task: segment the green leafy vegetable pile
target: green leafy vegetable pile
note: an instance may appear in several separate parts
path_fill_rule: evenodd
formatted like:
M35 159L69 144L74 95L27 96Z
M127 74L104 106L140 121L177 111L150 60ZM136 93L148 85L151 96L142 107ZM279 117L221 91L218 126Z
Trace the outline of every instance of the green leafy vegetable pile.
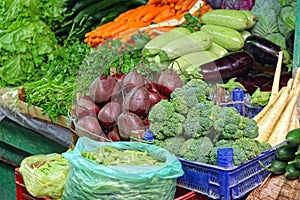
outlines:
M51 119L55 119L61 115L67 116L72 106L74 95L73 91L75 86L75 82L78 70L82 62L86 58L91 48L84 43L77 41L73 41L56 51L52 53L52 55L48 57L47 62L41 66L41 68L33 77L38 81L33 81L24 84L25 90L25 95L26 101L29 105L33 105L42 108L44 114L48 114ZM43 77L40 80L39 77Z
M48 1L42 0L3 0L0 5L0 58L0 86L18 86L28 81L32 81L33 76L38 72L40 67L54 51L60 48L54 34L50 28L64 19L62 14L65 9L63 5L63 1L55 0Z
M254 120L240 115L235 107L222 107L213 104L209 97L210 86L201 79L193 79L186 83L183 87L175 89L170 96L170 101L166 100L162 100L153 106L148 115L150 125L149 129L154 133L154 144L167 149L172 153L191 161L195 161L207 163L216 164L215 155L210 151L216 151L220 146L218 142L222 140L226 141L230 141L239 146L243 151L236 151L240 154L244 154L244 159L235 159L235 164L239 165L251 159L259 154L263 151L271 147L270 144L262 145L254 140L258 135L258 126ZM251 145L252 150L246 146L254 143L256 145ZM243 143L245 146L239 145Z
M296 8L297 0L256 0L254 5L251 11L258 17L258 21L251 30L253 34L261 36L269 40L282 47L284 51L284 62L287 66L291 66L292 58L286 50L286 46L285 39L289 31L295 29L296 23Z

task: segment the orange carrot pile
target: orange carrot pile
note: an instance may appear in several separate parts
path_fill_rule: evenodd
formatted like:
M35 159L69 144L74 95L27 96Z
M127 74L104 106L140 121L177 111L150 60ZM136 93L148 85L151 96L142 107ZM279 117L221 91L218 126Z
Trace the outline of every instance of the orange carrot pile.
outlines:
M196 4L197 0L150 0L147 4L127 11L121 14L113 21L100 26L85 35L85 39L84 42L94 47L101 43L107 38L116 38L120 34L124 32L128 32L132 33L135 31L137 32L140 28L149 26L151 24L156 24L167 21L173 19L179 20L183 18L186 13ZM203 4L200 10L200 15L213 9L203 0ZM199 14L199 11L195 12Z

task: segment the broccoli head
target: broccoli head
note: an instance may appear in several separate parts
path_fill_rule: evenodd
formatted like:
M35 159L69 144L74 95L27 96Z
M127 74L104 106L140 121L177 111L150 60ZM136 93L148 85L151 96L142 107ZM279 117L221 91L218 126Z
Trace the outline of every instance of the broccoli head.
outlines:
M213 124L212 119L211 121L209 117L211 112L210 112L212 105L211 101L204 101L194 105L194 108L190 109L186 116L186 119L183 125L184 129L183 135L187 138L198 138L202 136L206 136L211 130L211 128Z
M237 125L239 124L241 119L241 115L239 113L236 108L232 107L223 107L222 113L219 115L223 115L225 123L226 124L233 124Z
M177 135L180 135L183 131L183 127L182 125L185 120L184 116L178 113L176 113L172 103L166 100L162 100L153 106L150 111L148 117L150 124L149 129L153 132L155 139L162 140L163 140L169 137L173 137Z
M200 79L192 79L180 88L176 88L171 94L170 96L170 100L174 105L174 107L178 113L183 114L187 114L189 111L189 109L194 107L198 102L203 102L201 101L207 100L209 93L209 88L208 84L204 81Z
M171 153L177 156L179 155L180 147L182 146L185 141L186 140L182 137L172 137L170 138L166 138L168 139L164 140L164 145L163 147L165 148Z
M209 138L207 137L201 137L197 139L195 139L193 138L188 140L181 146L180 151L180 156L187 160L191 161L195 161L199 162L208 163L209 158L209 154L212 148L213 148L213 144Z
M255 158L261 152L255 140L250 138L242 137L235 141L236 146L237 145L244 150L248 160Z
M256 120L250 119L248 118L240 115L236 109L237 108L231 107L222 107L221 109L217 110L219 114L213 124L213 126L216 132L220 133L220 138L223 139L238 139L242 137L255 138L258 136L258 127L255 121ZM216 113L215 110L214 113Z
M158 104L153 105L148 115L148 120L149 118L150 123L155 122L162 122L168 119L172 116L175 111L174 106L172 103L167 100L162 100L157 103Z
M246 126L243 130L244 132L244 137L252 138L252 139L257 137L259 135L258 128L256 121L253 119L248 118L244 117L242 117L246 119L243 119L244 123Z

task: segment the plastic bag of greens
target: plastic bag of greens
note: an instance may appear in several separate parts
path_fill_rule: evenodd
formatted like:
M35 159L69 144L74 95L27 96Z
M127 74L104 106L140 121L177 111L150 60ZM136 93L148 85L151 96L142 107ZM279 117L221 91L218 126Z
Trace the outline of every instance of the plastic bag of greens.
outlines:
M63 200L69 200L73 199L80 200L93 200L97 199L114 200L155 200L159 199L170 200L174 199L176 187L176 182L177 178L183 175L181 164L174 155L170 154L166 149L148 144L136 142L98 142L85 137L80 137L73 151L64 153L61 155L70 161L71 167L63 194ZM129 164L115 165L106 165L100 164L94 160L86 157L83 153L88 154L87 152L98 152L101 147L106 147L121 150L132 150L144 153L161 162L161 164L155 165L133 165Z
M30 156L23 159L20 165L19 171L23 178L24 183L29 193L34 196L40 198L44 197L48 197L52 199L61 199L67 177L70 170L70 164L67 159L63 158L60 154L53 153L51 154L42 154Z

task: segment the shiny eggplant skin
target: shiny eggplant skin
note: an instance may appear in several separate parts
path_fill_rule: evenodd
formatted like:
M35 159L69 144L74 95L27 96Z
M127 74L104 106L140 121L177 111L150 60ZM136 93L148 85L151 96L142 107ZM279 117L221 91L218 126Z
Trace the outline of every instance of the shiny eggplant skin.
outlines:
M233 52L226 55L218 59L211 62L207 63L204 64L199 67L199 71L203 78L206 82L225 82L232 78L237 77L241 77L245 76L250 72L253 67L254 63L254 59L252 55L249 53L244 51L240 51L238 52Z
M255 60L256 61L262 64L274 65L278 62L279 51L281 51L281 47L271 41L260 36L254 35L252 35L247 38L244 43L244 50L252 54Z

